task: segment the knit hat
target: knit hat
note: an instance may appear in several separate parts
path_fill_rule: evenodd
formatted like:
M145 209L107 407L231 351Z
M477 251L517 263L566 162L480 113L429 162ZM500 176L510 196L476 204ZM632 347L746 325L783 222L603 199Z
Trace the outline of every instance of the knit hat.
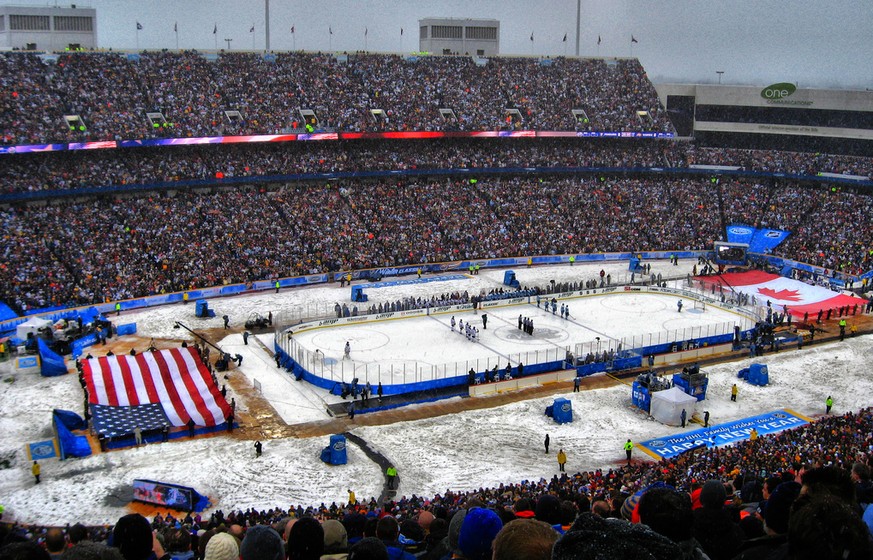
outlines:
M792 481L780 484L770 496L767 502L767 506L764 514L767 527L776 533L785 535L788 531L789 512L793 503L799 495L801 487L799 483Z
M467 560L487 560L491 558L491 552L492 542L503 525L498 515L493 510L482 508L472 508L467 514L462 523L458 543L458 547Z
M468 509L461 509L454 514L449 524L448 535L448 541L451 551L458 549L459 537L463 522L468 512Z
M324 547L323 554L334 554L348 551L348 537L346 529L341 522L331 519L326 521L321 525L324 533Z
M570 530L555 543L552 553L552 560L610 560L616 558L633 558L637 560L672 560L682 557L681 548L667 538L654 532L646 526L639 524L635 525L621 519L604 519L584 511L576 520Z
M727 495L723 484L717 480L708 480L703 486L700 495L700 502L703 508L719 509L723 508Z
M556 525L561 523L560 501L557 497L550 494L544 494L539 497L536 505L535 514L536 519L547 523L550 525Z
M323 554L325 539L325 534L320 522L313 518L309 517L304 517L292 525L287 544L288 550L288 556L291 560L295 560L299 559L303 560L311 558L317 559Z
M240 547L240 556L242 560L283 560L285 555L284 544L279 534L271 528L264 525L257 525L247 530L244 538Z
M126 560L144 560L151 555L153 546L153 535L151 527L147 519L139 514L129 514L120 518L114 528L112 535L112 545L120 550Z
M210 538L205 549L204 560L239 560L240 554L240 548L237 539L228 533L218 533Z
M342 522L347 531L347 535L349 539L361 538L362 537L367 518L360 513L348 513L343 518Z
M371 537L367 537L354 544L350 549L347 560L389 560L388 550L386 546L381 540Z

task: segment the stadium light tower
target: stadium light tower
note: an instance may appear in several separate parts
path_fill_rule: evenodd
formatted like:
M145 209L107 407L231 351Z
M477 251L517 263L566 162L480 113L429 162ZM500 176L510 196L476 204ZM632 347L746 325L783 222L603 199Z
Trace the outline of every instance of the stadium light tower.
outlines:
M722 76L724 73L724 71L716 71L716 73L718 76L718 84L721 85L722 80Z
M233 39L231 38L227 38L223 40L226 42L227 42L227 49L229 52L230 48L230 43L231 43Z

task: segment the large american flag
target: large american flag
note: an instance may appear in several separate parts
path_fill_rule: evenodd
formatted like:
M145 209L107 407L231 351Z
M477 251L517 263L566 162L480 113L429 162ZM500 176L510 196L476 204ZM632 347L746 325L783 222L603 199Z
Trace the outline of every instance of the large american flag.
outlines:
M231 410L194 348L188 347L145 352L133 356L127 355L106 356L88 359L83 364L90 404L118 407L160 403L172 426L185 426L191 418L197 426L213 426L224 423Z

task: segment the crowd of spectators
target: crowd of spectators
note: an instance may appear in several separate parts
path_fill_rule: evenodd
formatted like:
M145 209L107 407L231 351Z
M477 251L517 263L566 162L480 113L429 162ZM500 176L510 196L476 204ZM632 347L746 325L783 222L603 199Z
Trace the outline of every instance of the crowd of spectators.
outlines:
M533 560L616 556L585 556L599 550L634 552L629 557L676 559L838 558L869 559L873 549L871 544L873 488L870 477L873 443L873 408L837 416L828 416L804 426L728 446L697 450L657 462L633 461L612 468L556 475L549 479L513 482L467 491L448 490L433 496L404 496L386 501L349 499L347 503L212 512L208 517L192 513L154 517L151 522L135 514L122 517L115 527L85 527L79 524L63 529L13 525L3 526L5 547L25 547L37 542L66 558L91 558L73 553L84 541L107 542L129 560L125 547L134 523L141 527L141 546L161 557L165 550L173 558L219 559L290 558L346 558L389 558L356 554L372 539L381 541L393 558L458 558L473 560L522 558ZM505 549L506 532L522 531L528 548L521 557ZM218 557L208 543L223 533L233 537L234 554ZM251 557L256 536L262 547L269 527L278 552ZM533 545L531 520L537 520L544 531ZM89 544L107 554L102 544Z
M780 152L696 148L687 142L595 139L561 140L452 139L454 140L305 142L258 145L237 144L182 147L62 152L35 154L4 155L4 165L0 172L0 194L45 192L47 197L56 191L139 185L145 188L153 184L197 180L216 182L217 178L251 178L255 181L274 176L342 172L389 172L426 169L547 168L560 172L565 168L685 168L691 165L735 165L752 171L790 173L812 176L822 172L873 177L873 159Z
M0 248L0 299L17 310L120 300L203 287L336 271L511 256L598 253L634 250L697 250L723 238L726 224L739 222L790 230L792 235L779 253L841 273L856 274L871 269L870 239L862 233L873 230L873 197L789 183L726 182L713 186L708 178L540 177L509 176L471 181L451 178L432 181L378 181L355 183L286 185L276 190L255 187L222 189L208 194L185 191L112 198L64 199L45 206L16 206L0 211L5 240Z
M672 126L638 60L499 58L478 61L468 56L403 56L361 53L334 55L299 53L260 54L224 52L216 57L193 51L174 52L162 51L135 54L75 52L50 58L28 53L3 53L0 83L13 96L3 98L0 138L4 144L19 144L246 134L275 134L312 125L313 129L355 132L453 130L519 130L672 131ZM77 115L86 129L69 127L63 116ZM160 112L168 124L150 119L148 112ZM453 116L446 118L439 109L450 109ZM304 119L304 111L311 111L315 120ZM585 118L573 114L572 110L584 111Z
M606 174L482 176L476 182L449 176L443 180L344 180L329 184L270 180L283 175L341 172L507 168L686 168L698 164L735 165L749 170L810 175L822 172L873 176L872 159L818 154L703 148L688 142L587 139L456 139L429 141L352 141L97 150L6 155L0 174L0 193L45 195L48 206L11 205L2 211L3 233L0 300L19 310L112 300L227 283L241 283L309 273L502 256L706 248L723 237L724 225L735 222L786 229L793 233L779 251L785 256L850 275L870 269L871 196L808 184L762 179L763 184L726 178L716 186L703 179ZM0 99L0 139L10 143L274 132L311 126L352 131L387 130L577 129L669 129L654 90L638 61L494 58L483 64L469 57L404 57L358 53L349 55L224 53L164 52L119 53L67 53L50 63L30 53L2 53L0 80L10 94ZM81 116L88 130L69 130L62 118L69 113ZM213 190L196 194L189 184L167 191L182 181L201 181ZM80 193L86 188L92 198L52 198L53 192ZM250 178L252 183L222 189L223 181ZM168 123L150 122L144 112L164 113ZM445 122L439 108L453 109L458 120ZM314 111L318 122L303 122L302 108ZM581 122L571 115L574 108L584 109L589 122ZM636 115L642 106L653 120L647 124ZM134 188L135 196L118 194L117 186ZM239 111L241 118L229 118L226 111ZM375 119L369 109L384 111Z

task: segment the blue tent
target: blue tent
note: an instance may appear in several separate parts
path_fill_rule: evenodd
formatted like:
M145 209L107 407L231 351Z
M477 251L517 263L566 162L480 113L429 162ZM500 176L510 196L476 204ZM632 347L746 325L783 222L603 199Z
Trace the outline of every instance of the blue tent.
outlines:
M92 454L90 445L86 436L78 436L73 434L70 430L79 429L83 429L87 427L86 422L74 412L55 409L53 413L53 422L57 435L59 444L61 460L71 457L86 457Z
M38 346L41 363L41 374L47 377L51 377L63 375L67 374L67 368L63 357L50 349L46 342L41 337L38 341Z

